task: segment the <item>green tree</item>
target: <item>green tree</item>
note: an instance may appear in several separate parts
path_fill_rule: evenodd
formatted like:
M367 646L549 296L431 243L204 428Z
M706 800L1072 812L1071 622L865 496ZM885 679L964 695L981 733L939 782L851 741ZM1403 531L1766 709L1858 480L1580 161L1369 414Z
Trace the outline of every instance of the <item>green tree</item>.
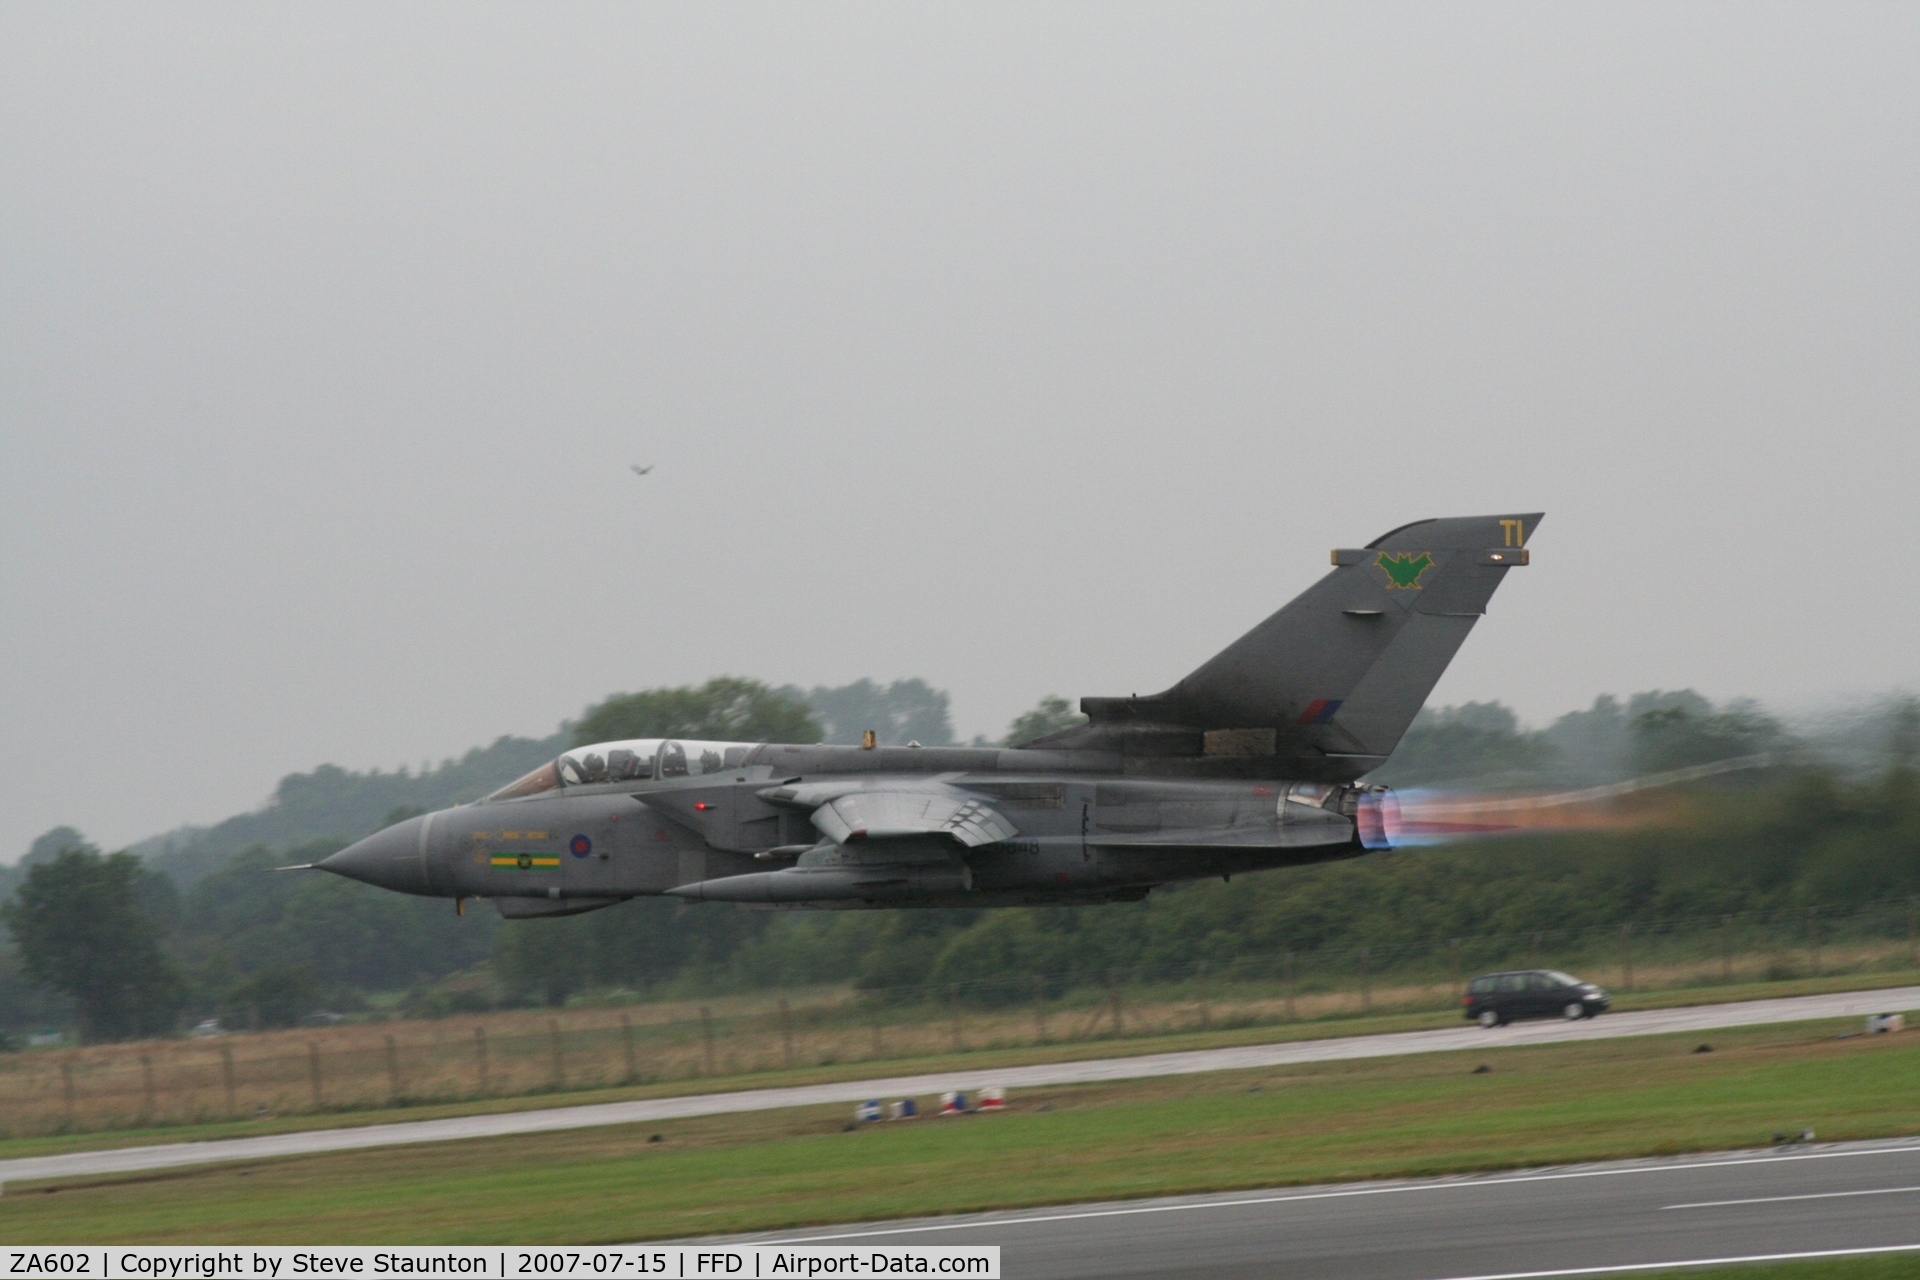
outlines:
M51 861L70 848L94 848L77 829L63 824L50 830L34 840L26 854L13 866L0 866L0 901L4 901L33 866Z
M487 957L499 922L494 911L469 911L461 917L444 901L396 894L321 872L273 874L273 866L318 861L342 846L340 840L319 841L277 854L260 845L233 856L223 868L201 879L184 896L170 946L194 975L210 1012L231 987L267 970L292 966L306 970L320 984L325 1002L344 1001L342 987L371 991L399 989L469 967Z
M1632 719L1633 746L1632 757L1637 772L1654 773L1761 753L1790 745L1786 734L1778 722L1763 713L1754 702L1737 699L1716 712L1700 698L1706 709L1684 705L1672 705L1642 712Z
M1619 780L1627 774L1630 746L1629 719L1626 708L1612 695L1603 694L1596 697L1590 709L1565 713L1539 734L1542 744L1552 749L1561 767L1559 781L1571 785L1589 785Z
M309 968L295 965L281 965L259 971L229 992L222 1002L222 1013L261 1028L281 1028L294 1026L304 1017L320 1008L323 1001L322 989Z
M564 732L542 739L501 737L488 747L472 749L458 760L448 759L435 769L355 772L330 764L282 778L269 804L205 828L186 828L142 841L129 849L154 869L165 872L182 890L223 867L232 856L257 844L281 851L318 839L330 838L350 843L392 822L391 813L399 806L417 812L434 811L479 798L552 759L569 745Z
M975 923L982 913L977 910L914 910L889 913L871 939L854 985L883 998L910 1000L939 991L934 985L942 952L955 934Z
M34 840L25 856L21 859L20 866L24 868L53 860L70 849L93 848L92 844L76 829L70 826L62 825L50 830Z
M104 857L95 850L79 847L32 868L13 899L0 908L0 915L11 931L30 980L69 996L78 1010L83 1040L112 1040L170 1030L184 1001L184 986L172 962L161 949L161 930L142 902L153 893L145 881L159 878L144 870L137 858L125 852Z
M1909 696L1899 700L1891 710L1888 743L1889 766L1883 788L1887 802L1896 809L1911 806L1917 791L1917 768L1920 764L1920 701Z
M759 681L740 677L717 677L698 687L661 688L612 696L587 710L573 728L574 746L631 738L678 738L752 742L810 743L820 741L821 731L805 701L795 694L772 688Z
M1021 746L1049 735L1087 723L1087 717L1073 709L1067 700L1055 694L1041 698L1035 707L1016 718L1010 726L1004 743L1009 746Z
M563 1006L571 995L593 983L597 958L592 924L581 916L522 921L498 931L494 939L493 970L502 987L514 1001L534 1001L553 1007Z
M913 740L927 746L944 745L953 741L948 694L917 678L881 685L865 678L837 688L817 686L805 694L790 685L781 691L803 699L823 725L823 741L849 745L859 743L864 730L873 729L881 745L903 745Z
M1498 702L1470 702L1463 705L1422 709L1389 761L1374 780L1402 788L1463 781L1484 782L1507 781L1533 774L1553 762L1557 752L1542 735L1524 732L1512 710Z
M0 1028L18 1031L48 1028L72 1021L70 1003L51 989L36 985L27 978L19 954L4 930L0 930ZM0 1040L8 1039L4 1032L0 1032Z

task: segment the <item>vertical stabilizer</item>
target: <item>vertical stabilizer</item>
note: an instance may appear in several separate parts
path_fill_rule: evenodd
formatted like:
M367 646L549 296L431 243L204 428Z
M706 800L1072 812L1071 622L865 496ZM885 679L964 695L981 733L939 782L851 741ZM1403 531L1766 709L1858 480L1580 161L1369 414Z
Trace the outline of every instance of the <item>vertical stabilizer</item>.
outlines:
M1385 763L1510 568L1528 563L1526 544L1542 517L1541 513L1424 520L1395 529L1363 548L1335 550L1332 572L1169 690L1146 698L1086 698L1081 704L1091 721L1089 738L1118 736L1127 755L1153 754L1156 741L1174 756L1237 757L1239 771L1348 781ZM1196 760L1194 772L1234 772L1233 767L1211 768Z

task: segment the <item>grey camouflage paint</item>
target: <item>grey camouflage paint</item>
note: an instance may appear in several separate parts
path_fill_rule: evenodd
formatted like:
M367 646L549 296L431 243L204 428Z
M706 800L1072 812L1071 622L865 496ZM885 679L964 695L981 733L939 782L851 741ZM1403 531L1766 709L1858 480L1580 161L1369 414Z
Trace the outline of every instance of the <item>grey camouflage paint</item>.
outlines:
M1383 843L1380 790L1358 782L1389 757L1509 569L1523 565L1540 513L1426 520L1395 529L1363 548L1334 551L1328 575L1170 689L1147 697L1082 699L1089 723L1018 749L758 744L717 774L590 783L512 799L491 799L398 823L322 861L318 868L398 891L460 899L489 898L507 918L575 914L641 895L799 907L986 906L1138 900L1158 884L1349 858Z

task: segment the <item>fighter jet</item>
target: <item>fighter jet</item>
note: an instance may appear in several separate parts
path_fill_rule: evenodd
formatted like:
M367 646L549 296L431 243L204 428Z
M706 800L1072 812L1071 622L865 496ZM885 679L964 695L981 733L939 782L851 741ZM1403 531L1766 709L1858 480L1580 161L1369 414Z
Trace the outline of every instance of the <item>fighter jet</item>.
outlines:
M1391 792L1364 779L1384 764L1510 568L1528 564L1527 542L1542 517L1537 513L1418 521L1393 530L1361 548L1333 550L1329 574L1164 693L1081 699L1087 723L1014 748L881 746L869 731L862 746L641 739L579 746L477 802L402 821L318 862L320 869L403 893L489 901L507 919L578 914L648 895L765 906L835 909L1135 902L1163 884L1355 857L1391 845L1396 819Z

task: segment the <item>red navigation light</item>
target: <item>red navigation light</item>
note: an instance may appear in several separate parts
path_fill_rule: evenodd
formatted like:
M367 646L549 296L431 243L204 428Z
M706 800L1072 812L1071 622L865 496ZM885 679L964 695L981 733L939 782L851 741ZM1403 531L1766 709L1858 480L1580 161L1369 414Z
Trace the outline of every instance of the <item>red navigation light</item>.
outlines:
M695 802L694 809L698 811L706 811L714 807L707 802Z

